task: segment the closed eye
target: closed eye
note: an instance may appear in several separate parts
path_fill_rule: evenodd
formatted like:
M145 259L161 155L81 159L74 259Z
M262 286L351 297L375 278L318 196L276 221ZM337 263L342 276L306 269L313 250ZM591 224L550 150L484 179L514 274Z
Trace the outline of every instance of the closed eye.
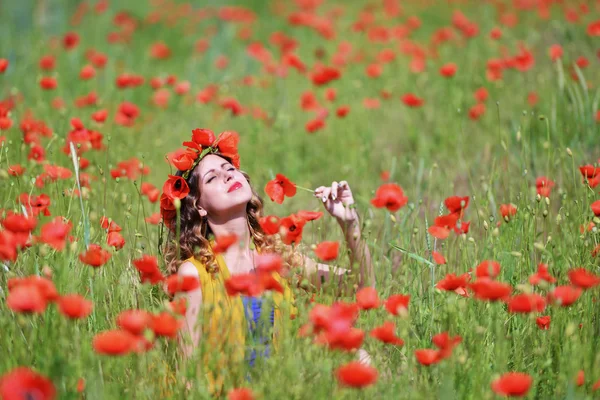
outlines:
M215 176L211 177L210 179L208 179L206 183L210 183L214 178L215 180Z

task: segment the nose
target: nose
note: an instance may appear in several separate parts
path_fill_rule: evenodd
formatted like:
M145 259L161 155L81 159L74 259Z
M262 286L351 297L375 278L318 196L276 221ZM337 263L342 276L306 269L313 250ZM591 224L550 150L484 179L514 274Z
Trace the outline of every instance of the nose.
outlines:
M224 175L224 179L225 183L233 179L233 172L235 171L225 171Z

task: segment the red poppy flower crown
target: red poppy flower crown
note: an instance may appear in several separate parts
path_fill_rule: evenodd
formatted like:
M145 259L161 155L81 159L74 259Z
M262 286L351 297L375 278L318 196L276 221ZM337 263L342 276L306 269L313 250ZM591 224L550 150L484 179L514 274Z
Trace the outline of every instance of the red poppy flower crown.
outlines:
M231 159L233 165L238 169L240 165L240 160L237 148L239 140L239 136L236 132L230 131L225 131L221 133L216 138L212 130L200 128L192 130L192 141L182 142L186 149L182 153L172 158L171 162L178 170L182 172L181 176L175 175L169 175L163 186L163 192L160 199L161 214L165 225L174 230L176 213L175 200L180 200L186 197L190 191L187 181L191 173L203 158L209 154L218 153Z

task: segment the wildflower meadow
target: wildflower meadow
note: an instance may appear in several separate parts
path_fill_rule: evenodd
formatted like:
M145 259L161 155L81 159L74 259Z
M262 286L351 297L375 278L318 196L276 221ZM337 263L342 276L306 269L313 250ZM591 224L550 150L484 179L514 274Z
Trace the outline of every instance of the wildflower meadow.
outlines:
M531 399L596 399L600 391L600 0L367 0L357 1L309 0L189 1L159 0L8 0L0 3L0 399L152 399L163 398L296 399L495 399L507 396ZM241 167L264 202L261 226L309 258L349 271L342 280L328 279L315 286L299 265L281 273L291 286L298 315L286 323L278 351L230 380L216 394L204 378L202 363L182 363L178 337L187 305L179 293L192 287L171 276L165 265L166 213L176 213L178 206L165 182L189 156L183 146L195 129L238 133ZM352 191L363 237L370 251L376 280L359 285L341 230L312 190L346 180ZM202 355L215 351L202 342Z

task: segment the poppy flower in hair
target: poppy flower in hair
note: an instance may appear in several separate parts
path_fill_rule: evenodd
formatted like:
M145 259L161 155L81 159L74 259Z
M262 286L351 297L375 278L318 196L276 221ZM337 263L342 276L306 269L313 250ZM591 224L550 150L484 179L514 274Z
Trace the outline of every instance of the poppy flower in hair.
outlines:
M163 193L172 200L177 199L183 199L188 195L190 191L189 187L187 183L183 177L173 175L169 175L169 177L163 186Z

